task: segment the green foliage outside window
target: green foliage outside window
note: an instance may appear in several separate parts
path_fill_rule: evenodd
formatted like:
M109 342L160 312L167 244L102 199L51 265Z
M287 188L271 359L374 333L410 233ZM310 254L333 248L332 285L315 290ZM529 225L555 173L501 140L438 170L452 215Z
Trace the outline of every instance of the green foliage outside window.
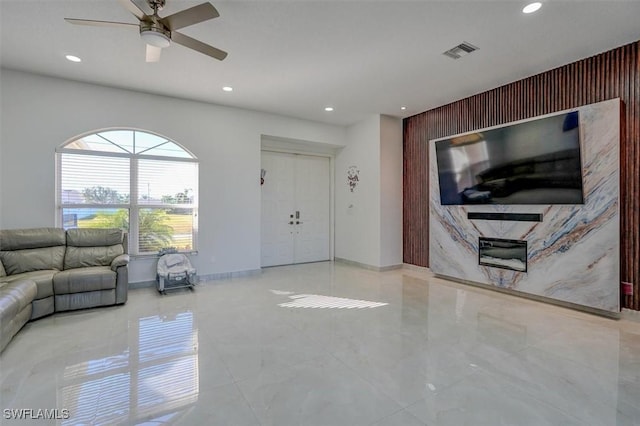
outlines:
M122 195L117 192L119 191L106 187L99 186L95 186L90 188L86 188L82 191L84 198L87 203L106 204L123 204L129 202L129 195L127 194Z
M192 249L190 236L185 243L184 234L191 234L192 223L190 219L192 212L191 208L169 208L142 208L138 210L138 252L144 253L151 252L156 252L163 248L176 245L179 249L188 250ZM114 228L129 229L129 209L106 209L79 221L77 226L91 228ZM112 188L98 186L97 187L85 188L82 192L87 202L105 204L128 204L129 194L122 195ZM193 203L193 190L187 189L174 195L162 195L162 204L188 204ZM183 235L177 241L174 237L177 233Z
M170 219L166 209L140 209L138 214L139 230L139 252L155 252L161 249L172 245L174 229L168 223ZM129 229L129 213L127 209L118 209L115 214L99 212L90 220L82 224L83 227L94 228L114 228Z

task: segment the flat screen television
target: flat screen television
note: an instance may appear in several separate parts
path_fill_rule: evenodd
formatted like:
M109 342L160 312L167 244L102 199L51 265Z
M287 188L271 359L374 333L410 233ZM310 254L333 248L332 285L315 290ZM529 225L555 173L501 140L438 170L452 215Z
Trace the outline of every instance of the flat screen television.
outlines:
M584 204L580 146L579 115L577 111L555 115L520 123L436 141L435 146L441 204L446 205L491 204Z

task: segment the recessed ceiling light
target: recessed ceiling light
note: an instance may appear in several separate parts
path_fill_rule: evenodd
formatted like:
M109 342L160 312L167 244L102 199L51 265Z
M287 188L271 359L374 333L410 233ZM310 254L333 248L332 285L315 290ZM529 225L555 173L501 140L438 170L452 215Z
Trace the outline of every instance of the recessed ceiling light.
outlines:
M232 92L233 90L233 88L229 86L226 86L222 88L222 90L228 92Z
M72 55L66 55L65 58L70 61L73 62L81 62L81 59L79 57Z
M523 13L528 14L535 12L541 8L542 4L541 2L533 2L524 7L522 10Z
M323 109L327 112L331 112L334 111L334 108L329 106L327 107L326 107Z
M404 111L405 110L408 108L405 106L401 106L401 108L400 109Z

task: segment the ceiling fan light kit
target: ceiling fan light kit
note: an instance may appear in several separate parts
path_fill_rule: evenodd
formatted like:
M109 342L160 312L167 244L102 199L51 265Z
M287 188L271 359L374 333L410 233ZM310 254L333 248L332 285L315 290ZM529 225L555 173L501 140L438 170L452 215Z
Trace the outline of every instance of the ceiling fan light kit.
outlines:
M211 3L204 3L181 11L165 17L158 16L158 11L164 7L166 0L146 0L148 5L153 11L152 15L145 14L139 6L131 0L118 0L122 5L138 19L139 25L127 23L67 18L64 19L71 24L79 25L121 27L129 28L139 27L140 36L147 45L146 62L157 62L160 57L160 49L168 47L173 42L219 60L225 59L228 53L178 32L176 30L218 17L219 13Z
M167 48L170 44L170 37L163 32L152 28L148 28L140 31L140 35L145 43L159 48Z

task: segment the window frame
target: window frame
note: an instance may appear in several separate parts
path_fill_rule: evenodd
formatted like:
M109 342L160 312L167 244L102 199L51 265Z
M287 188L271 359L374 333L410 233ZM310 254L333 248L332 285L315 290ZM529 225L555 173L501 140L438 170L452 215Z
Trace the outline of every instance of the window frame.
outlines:
M192 250L179 250L180 253L193 254L198 254L198 231L199 179L199 161L195 155L179 143L158 133L142 129L117 127L101 129L87 132L69 139L55 149L55 223L57 227L63 227L64 223L63 213L64 209L126 209L129 213L129 227L128 231L129 251L132 257L152 257L157 256L157 252L139 252L139 209L155 209L180 208L192 210ZM108 204L88 203L62 203L62 158L63 154L86 155L96 157L116 157L129 159L129 203ZM196 163L196 180L193 192L193 202L188 204L184 203L171 204L167 203L140 203L138 187L139 178L138 171L138 160L147 160ZM90 135L98 135L110 131L128 131L146 133L164 139L165 142L144 150L140 154L125 152L113 152L67 148L66 146ZM143 154L145 152L169 142L174 144L192 157L177 157ZM127 151L114 142L108 141L122 149Z

